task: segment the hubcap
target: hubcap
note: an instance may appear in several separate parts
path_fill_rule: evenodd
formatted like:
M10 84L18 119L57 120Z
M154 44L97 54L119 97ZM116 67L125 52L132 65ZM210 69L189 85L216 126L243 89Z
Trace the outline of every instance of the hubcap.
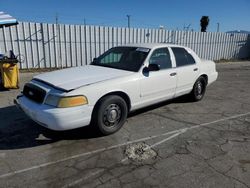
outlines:
M113 110L109 111L108 116L108 121L110 122L114 122L116 119L118 115L118 112L116 110L112 109Z
M110 127L111 126L115 126L118 122L119 124L119 122L121 118L121 108L116 104L109 104L111 105L107 106L103 115L103 121L105 125Z
M200 81L197 85L197 90L198 94L201 94L202 92L202 85Z
M201 98L203 93L203 86L201 82L199 81L198 80L197 85L195 91L196 96L199 98Z

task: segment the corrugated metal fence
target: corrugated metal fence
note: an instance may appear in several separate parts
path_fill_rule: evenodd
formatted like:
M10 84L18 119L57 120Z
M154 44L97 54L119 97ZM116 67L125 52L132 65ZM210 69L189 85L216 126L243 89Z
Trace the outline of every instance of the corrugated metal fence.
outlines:
M163 42L178 44L190 47L202 58L214 60L225 59L233 59L246 58L250 56L250 35L244 34L237 34L215 33L209 32L205 33L186 31L170 31L162 29L128 28L94 26L54 24L21 22L19 25L6 28L0 29L0 53L12 49L15 54L20 54L19 57L22 62L19 67L23 69L30 68L54 68L77 66L84 65L90 63L93 58L98 56L106 50L112 47L128 43L140 43Z

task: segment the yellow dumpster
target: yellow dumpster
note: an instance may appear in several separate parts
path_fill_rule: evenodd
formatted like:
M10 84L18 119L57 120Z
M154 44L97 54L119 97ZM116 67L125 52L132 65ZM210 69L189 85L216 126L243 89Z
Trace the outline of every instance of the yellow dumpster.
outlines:
M10 60L1 60L0 63L0 67L2 82L3 87L7 89L12 89L19 88L19 70L17 64L18 61L16 59L12 59Z

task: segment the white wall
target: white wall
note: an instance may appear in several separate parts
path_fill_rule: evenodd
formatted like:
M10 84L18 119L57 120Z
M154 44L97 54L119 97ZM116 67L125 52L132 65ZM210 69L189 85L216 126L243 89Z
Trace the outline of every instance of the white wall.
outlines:
M3 53L8 50L13 50L16 55L18 54L23 63L20 64L20 68L24 69L31 68L49 68L78 66L82 65L89 64L93 58L99 55L109 48L127 43L136 43L165 42L183 45L192 48L201 58L214 60L225 59L235 59L246 58L250 56L250 35L244 34L236 34L218 33L206 32L206 33L186 31L170 31L162 29L134 28L124 28L112 27L94 26L53 24L41 23L35 23L21 22L19 25L0 29L0 52Z

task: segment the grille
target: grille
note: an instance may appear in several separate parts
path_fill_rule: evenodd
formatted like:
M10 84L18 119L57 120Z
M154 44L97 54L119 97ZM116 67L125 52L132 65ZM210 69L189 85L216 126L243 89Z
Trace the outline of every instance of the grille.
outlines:
M33 101L38 103L42 103L46 94L46 91L32 84L28 83L26 84L25 85L23 91L24 96L25 96Z

